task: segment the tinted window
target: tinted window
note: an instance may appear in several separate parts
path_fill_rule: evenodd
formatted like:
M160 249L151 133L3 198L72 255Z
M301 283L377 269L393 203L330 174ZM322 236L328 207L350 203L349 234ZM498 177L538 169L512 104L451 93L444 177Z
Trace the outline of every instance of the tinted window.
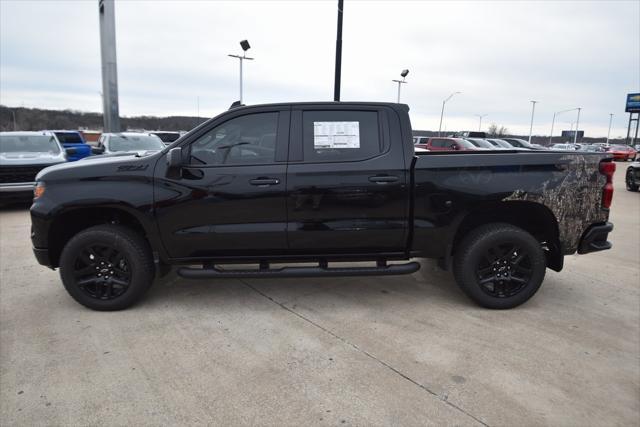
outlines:
M276 137L278 117L279 112L261 113L242 116L229 120L216 127L195 141L191 146L191 163L211 165L272 163L275 159Z
M73 143L84 143L79 133L73 132L56 132L55 134L58 139L60 143L64 144Z
M449 145L453 142L445 139L433 139L432 142L432 146L436 147L437 148L445 148L449 146Z
M379 135L379 125L377 112L361 111L346 111L307 111L303 113L303 144L304 160L308 162L332 162L362 160L378 155L382 152L381 141Z

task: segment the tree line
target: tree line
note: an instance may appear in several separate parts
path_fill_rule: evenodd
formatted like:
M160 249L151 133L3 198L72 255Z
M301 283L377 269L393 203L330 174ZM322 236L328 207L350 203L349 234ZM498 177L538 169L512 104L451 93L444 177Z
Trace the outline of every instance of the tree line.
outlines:
M0 131L35 131L47 129L76 129L103 130L103 117L101 113L86 112L71 110L54 110L19 107L9 107L0 105ZM139 116L135 117L120 117L122 130L154 130L189 131L207 119L204 118L181 116L158 117L151 116Z

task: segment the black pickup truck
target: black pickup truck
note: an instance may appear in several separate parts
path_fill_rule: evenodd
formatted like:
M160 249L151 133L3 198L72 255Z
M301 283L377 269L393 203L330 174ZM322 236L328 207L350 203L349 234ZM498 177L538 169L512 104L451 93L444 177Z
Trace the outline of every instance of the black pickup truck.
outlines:
M420 264L408 260L417 257L437 258L444 269L451 269L461 289L478 304L490 308L512 308L530 299L540 287L547 267L560 272L565 254L594 252L612 247L606 239L613 226L608 221L615 165L608 154L535 151L414 152L408 106L388 103L288 103L234 108L206 122L156 154L85 160L47 168L38 174L31 214L33 247L38 262L51 268L59 268L63 284L73 298L96 311L124 309L139 299L158 275L166 274L172 265L180 265L176 273L186 278L345 276L405 274L415 272ZM365 266L335 265L347 261L369 261Z

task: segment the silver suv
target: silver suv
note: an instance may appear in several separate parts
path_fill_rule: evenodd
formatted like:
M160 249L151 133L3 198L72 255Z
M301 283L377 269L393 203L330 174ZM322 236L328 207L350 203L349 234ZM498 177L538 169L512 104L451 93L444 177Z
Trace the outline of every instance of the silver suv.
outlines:
M46 167L67 161L66 151L51 132L28 132L0 132L0 196L1 200L26 198L32 196L36 175Z

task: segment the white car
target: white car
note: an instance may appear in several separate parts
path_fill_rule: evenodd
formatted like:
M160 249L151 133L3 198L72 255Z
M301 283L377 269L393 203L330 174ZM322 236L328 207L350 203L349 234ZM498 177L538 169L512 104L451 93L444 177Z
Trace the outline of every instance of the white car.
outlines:
M129 132L123 132L119 133L103 133L98 141L98 145L91 150L95 154L105 154L109 155L141 153L150 154L162 150L165 146L161 139L157 136L149 133Z

